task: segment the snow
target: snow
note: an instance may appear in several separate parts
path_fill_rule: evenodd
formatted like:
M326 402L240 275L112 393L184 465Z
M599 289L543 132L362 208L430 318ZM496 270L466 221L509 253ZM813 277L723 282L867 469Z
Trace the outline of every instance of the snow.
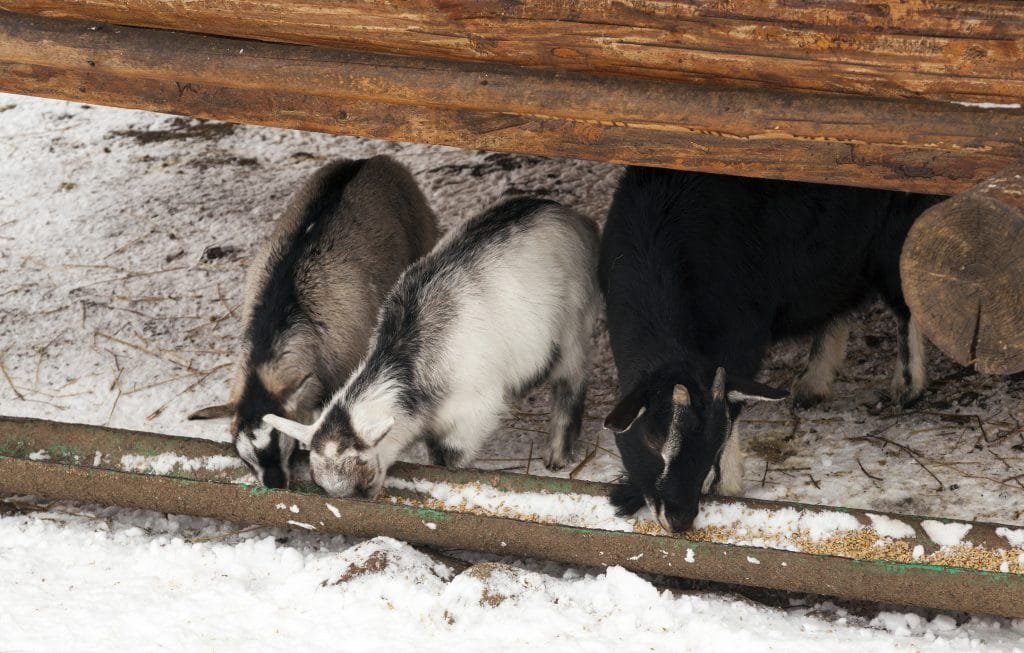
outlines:
M954 523L956 522L944 523L933 520L922 520L921 525L930 539L940 546L955 546L961 543L963 538L972 527L970 524Z
M912 538L916 535L913 527L899 520L883 515L868 513L867 515L872 524L872 528L882 537L889 537L895 539Z
M694 528L725 527L735 531L738 537L729 539L732 543L779 548L792 548L787 539L799 532L805 532L812 541L818 542L840 532L860 529L861 525L856 518L847 513L826 511L801 511L791 508L772 510L751 508L737 503L726 503L704 502L694 524Z
M1024 548L1024 529L1011 529L1004 527L999 527L994 530L998 536L1005 538L1012 547L1019 548Z
M954 104L970 107L988 109L1019 109L1023 106L1019 103L1003 103L981 102L953 101Z
M600 163L504 155L222 124L0 94L0 413L229 441L225 423L184 421L191 410L225 401L237 344L242 280L249 258L297 183L333 157L390 153L411 167L447 229L509 193L542 193L598 218L606 211L620 168ZM927 649L1011 651L1024 635L1024 624L1010 620L911 613L854 614L828 602L771 607L709 592L673 596L625 569L586 570L517 559L487 559L497 565L458 573L405 544L384 538L362 541L325 535L298 519L293 530L274 530L180 516L71 504L0 511L0 650L279 650L415 648L419 650L534 650L556 644L583 650L906 651ZM851 338L850 360L837 379L834 401L795 413L787 401L746 410L739 421L746 460L746 493L759 497L1024 525L1024 488L1004 481L1021 462L1024 379L985 377L962 370L930 349L929 374L936 380L918 411L896 415L876 400L895 358L892 320L877 307L868 307ZM617 393L607 339L598 334L584 432L564 475L611 482L621 472L613 437L600 426ZM545 438L548 398L543 390L523 401L481 453L478 466L547 474L531 453ZM749 515L709 511L705 518L771 525L779 535L804 527L822 537L850 523L785 514ZM762 380L785 388L800 369L807 343L774 346ZM141 470L173 470L189 463L172 455L122 460ZM210 459L195 463L208 469L248 474L236 461ZM587 519L619 519L595 504ZM408 459L426 460L419 448Z
M243 462L236 457L218 455L198 458L191 458L171 453L163 453L155 456L148 456L132 454L127 454L121 457L120 465L123 470L133 472L143 472L164 475L168 475L177 472L192 472L202 469L214 471L219 471L237 468L241 472L248 473Z
M671 594L616 566L602 573L566 571L553 574L501 564L479 565L461 574L399 541L381 537L359 543L298 532L286 535L262 530L219 541L199 542L192 533L215 531L222 527L214 522L132 511L105 511L113 527L74 516L55 522L22 516L0 519L0 540L5 544L0 569L5 589L0 621L4 650L68 650L134 650L337 650L341 642L359 650L391 650L402 647L423 651L478 650L547 650L552 646L595 651L705 651L722 645L745 651L797 651L827 647L835 651L912 651L930 643L948 650L1008 651L1024 633L1024 626L999 620L970 619L959 626L947 619L917 617L890 613L869 627L827 603L773 611L730 596Z
M530 516L536 520L572 526L618 531L632 531L636 520L616 516L614 507L603 497L533 492L509 493L486 485L437 483L421 479L407 480L390 477L384 482L387 489L411 491L431 497L447 508L481 512L498 516ZM403 502L399 496L391 499L396 502Z

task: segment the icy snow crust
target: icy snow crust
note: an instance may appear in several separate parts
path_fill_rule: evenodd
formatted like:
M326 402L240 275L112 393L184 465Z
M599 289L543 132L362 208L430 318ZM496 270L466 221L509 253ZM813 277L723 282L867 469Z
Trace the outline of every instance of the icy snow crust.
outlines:
M298 184L328 159L390 153L410 167L446 227L459 223L507 193L542 193L597 218L604 215L621 168L604 164L473 152L215 123L0 94L0 413L229 440L225 423L184 421L195 408L225 401L237 347L242 280L249 258ZM536 650L556 642L585 650L900 651L925 650L1022 650L1023 625L1005 620L890 613L860 618L830 604L770 609L716 594L669 596L634 574L614 568L600 574L529 561L488 574L449 574L403 543L379 539L363 542L298 529L271 530L177 516L67 504L11 509L0 503L0 650L186 650L299 649ZM881 310L869 307L852 335L850 357L835 386L835 399L815 409L793 412L786 402L745 411L739 424L746 459L746 492L752 496L1024 525L1024 489L1013 479L1022 462L1024 378L992 378L966 373L930 349L933 385L918 412L895 416L874 398L888 380L894 355L893 323ZM598 335L583 435L568 469L578 478L611 481L621 471L613 439L599 428L617 393L606 337ZM547 436L547 397L543 391L525 400L481 453L480 467L546 474L533 452ZM785 388L800 369L807 343L774 347L761 380ZM132 461L146 470L191 463L171 458ZM371 569L338 583L354 567ZM423 451L413 450L408 459L424 461Z
M887 516L868 513L868 517L872 524L873 529L882 537L889 537L897 539L904 538L911 538L915 536L915 532L912 526L901 521Z
M171 453L165 453L155 456L129 454L122 456L120 460L120 466L124 471L133 472L142 472L161 475L167 475L177 472L192 472L202 469L217 471L236 469L240 471L246 470L245 477L250 476L244 464L239 458L230 456L208 456L200 458L190 458Z
M955 546L961 543L964 537L972 527L970 524L954 523L944 523L933 520L923 520L921 525L930 539L937 544L941 546Z

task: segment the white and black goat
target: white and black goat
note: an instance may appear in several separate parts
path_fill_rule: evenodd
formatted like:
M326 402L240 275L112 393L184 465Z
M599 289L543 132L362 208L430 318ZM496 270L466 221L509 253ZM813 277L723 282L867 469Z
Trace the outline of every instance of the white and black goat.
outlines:
M387 469L411 442L425 441L435 464L457 466L472 461L484 440L497 428L508 404L547 380L552 391L550 437L544 460L549 469L564 467L581 426L589 346L600 300L596 283L597 229L592 220L550 201L522 197L501 203L450 232L427 257L408 268L384 302L371 350L359 369L325 409L316 423L308 426L270 414L264 421L310 446L310 469L315 482L331 495L373 497L381 490Z
M817 332L807 369L793 387L798 399L809 402L824 398L846 347L846 314L878 293L898 317L898 361L892 384L892 399L903 404L917 400L925 386L924 345L902 296L898 265L902 244L915 217L941 198L886 191L630 167L621 180L612 202L601 245L598 279L606 300L611 345L618 370L621 398L604 423L614 431L627 476L611 497L621 514L631 514L647 502L664 529L678 531L688 528L697 514L701 493L741 494L743 461L732 425L744 401L783 399L787 394L753 381L768 345L782 338Z
M290 480L290 461L296 442L261 423L263 415L274 412L304 423L312 422L327 399L344 384L367 351L380 305L389 289L408 265L428 252L438 239L436 218L408 169L387 156L379 156L364 160L337 160L319 169L294 196L264 246L254 258L248 271L243 314L242 346L228 403L199 410L188 418L233 417L231 430L237 452L264 485L276 488L287 487Z

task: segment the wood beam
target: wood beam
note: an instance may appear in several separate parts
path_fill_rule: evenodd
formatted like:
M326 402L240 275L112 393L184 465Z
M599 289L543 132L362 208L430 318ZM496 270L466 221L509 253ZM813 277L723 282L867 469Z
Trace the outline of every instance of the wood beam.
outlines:
M721 89L650 80L634 80L502 66L358 53L334 49L255 42L149 29L107 26L0 12L0 91L263 125L480 149L583 158L722 173L948 194L965 189L1024 156L1024 111L987 110L942 103L897 101L805 93Z
M932 99L937 101L1018 104L1024 102L1024 7L1013 0L874 0L867 2L825 0L677 0L662 2L643 0L520 0L404 0L400 3L365 0L0 0L0 8L46 16L423 57L507 64L731 86L846 93L871 97Z

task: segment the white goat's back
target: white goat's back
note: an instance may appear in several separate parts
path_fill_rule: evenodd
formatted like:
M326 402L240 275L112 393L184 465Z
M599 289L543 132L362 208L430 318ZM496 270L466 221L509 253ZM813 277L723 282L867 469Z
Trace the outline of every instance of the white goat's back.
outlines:
M501 245L492 245L461 274L454 278L449 291L456 306L456 317L447 328L443 352L433 373L447 371L453 393L476 393L500 378L504 394L527 388L545 370L556 364L562 350L582 335L582 328L596 304L594 273L597 241L595 233L580 227L586 219L562 207L544 206L520 229L515 229Z

